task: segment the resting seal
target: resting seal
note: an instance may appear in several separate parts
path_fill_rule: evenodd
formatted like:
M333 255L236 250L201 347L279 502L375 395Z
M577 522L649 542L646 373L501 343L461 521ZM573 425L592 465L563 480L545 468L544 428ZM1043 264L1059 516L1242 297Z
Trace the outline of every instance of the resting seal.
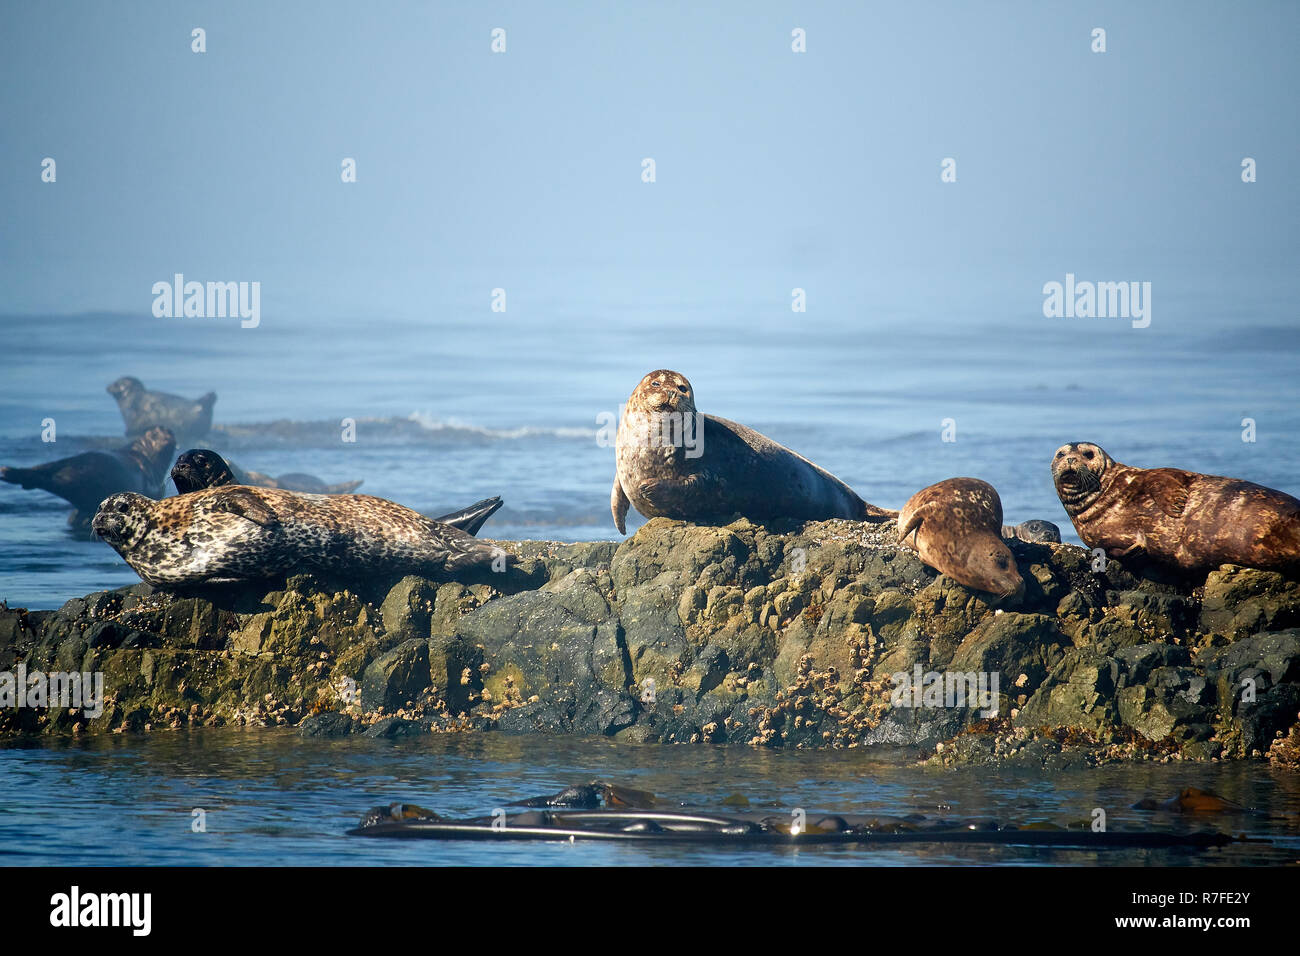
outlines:
M234 485L207 489L155 502L133 493L115 494L103 502L92 523L93 530L113 547L145 581L157 587L265 579L304 569L347 574L438 574L488 564L506 556L500 549L387 500L365 495L322 496Z
M966 476L945 480L921 490L908 499L898 518L898 543L915 549L923 562L968 587L1006 598L1023 596L1024 584L1011 551L1002 540L1002 506L996 490L986 482Z
M240 479L235 473L232 465L216 452L208 449L191 449L178 457L171 470L171 477L180 495L203 489L222 486L255 484L265 488L260 482L252 483ZM473 536L492 514L502 506L501 497L495 496L477 502L466 508L432 519L455 527ZM309 488L284 487L284 490L323 494L342 494L352 490L362 482L353 482L323 488L340 490L313 491ZM275 481L283 482L287 475Z
M167 428L153 427L119 450L107 452L91 451L28 468L0 467L0 480L20 485L25 489L42 489L65 499L75 507L67 522L77 530L88 531L91 518L104 499L117 492L132 491L150 498L162 497L166 469L176 448L172 433Z
M257 472L240 468L213 451L206 449L192 449L180 455L170 473L178 492L183 494L203 488L229 484L235 484L274 488L316 494L343 494L352 492L362 484L362 480L328 484L312 475L293 473L274 478Z
M626 533L625 520L630 504L647 517L662 516L689 521L740 514L752 518L887 520L897 515L866 503L839 479L794 452L747 427L720 417L696 413L693 388L685 377L668 369L647 373L631 395L623 411L616 439L616 474L611 493L611 511L619 533Z
M211 429L214 403L217 397L212 391L194 401L166 393L147 390L137 378L127 376L118 379L105 389L115 398L124 420L128 437L140 434L155 425L168 427L180 441L202 436Z
M1132 558L1189 573L1207 571L1227 563L1294 573L1300 571L1300 499L1244 480L1202 474L1171 468L1142 469L1117 463L1098 445L1086 442L1065 444L1054 454L1052 473L1057 492L1081 539L1089 548L1103 548L1111 558Z
M1001 533L1004 538L1015 539L1030 543L1061 543L1060 529L1054 523L1039 519L1032 519L1017 525L1002 527Z

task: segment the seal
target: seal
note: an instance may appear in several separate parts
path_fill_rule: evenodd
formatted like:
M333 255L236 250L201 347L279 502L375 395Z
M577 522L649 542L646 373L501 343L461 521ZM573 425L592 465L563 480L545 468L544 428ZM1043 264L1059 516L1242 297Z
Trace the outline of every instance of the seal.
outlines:
M1090 548L1102 548L1112 558L1131 559L1138 565L1150 564L1189 574L1204 572L1227 563L1300 574L1300 499L1248 481L1169 468L1144 469L1120 464L1095 443L1077 442L1060 446L1052 460L1052 474L1057 493L1081 540Z
M356 490L364 481L360 480L329 484L314 476L300 473L291 473L274 478L254 471L243 469L209 449L190 449L179 457L172 469L171 476L178 492L182 494L202 488L228 484L237 484L273 488L317 494L345 494Z
M946 479L919 491L907 501L898 518L898 542L917 551L923 562L968 587L1006 598L1023 596L1025 586L1014 557L1002 538L1002 506L996 490L988 482L968 477Z
M736 513L756 519L824 520L834 518L880 521L895 518L897 513L869 505L838 478L787 448L741 424L696 411L694 389L682 374L663 368L646 374L632 393L622 413L616 440L616 473L611 492L611 514L620 533L626 533L625 520L630 505L647 517L661 516L690 521L729 517Z
M20 485L23 489L42 489L71 502L74 508L68 519L69 525L79 532L89 531L90 522L101 501L116 492L132 491L150 498L162 497L167 466L175 450L175 439L167 428L153 427L122 448L112 451L91 451L28 468L0 467L0 480Z
M128 437L138 435L155 425L169 428L179 441L199 437L211 430L213 409L217 396L211 391L195 401L167 393L147 390L137 378L127 376L118 379L105 389L115 398L124 420Z
M1055 523L1040 519L1032 519L1020 524L1012 526L1004 525L1001 530L1002 537L1009 539L1015 539L1029 543L1061 543L1060 529Z
M96 534L111 545L147 583L162 587L269 579L303 568L348 575L412 573L438 575L491 564L504 570L510 557L503 550L385 499L363 495L315 495L235 485L224 485L157 501L130 492L112 495L103 502L91 525Z
M190 449L178 457L170 474L179 494L187 494L201 489L229 485L245 485L253 483L238 478L233 465L216 452L209 449ZM476 534L489 517L503 505L499 495L476 502L469 507L432 519L460 529L471 535ZM298 488L284 488L286 490L325 494L344 494L354 489L360 482L323 487L328 489L339 488L339 491L328 490L319 492ZM278 481L283 481L286 476L282 476ZM259 482L258 486L267 487Z

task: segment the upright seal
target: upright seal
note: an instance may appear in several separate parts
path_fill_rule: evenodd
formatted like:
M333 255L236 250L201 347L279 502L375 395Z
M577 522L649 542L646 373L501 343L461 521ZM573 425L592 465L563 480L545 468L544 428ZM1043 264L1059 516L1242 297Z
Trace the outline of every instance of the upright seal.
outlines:
M123 418L128 436L138 435L155 425L170 428L178 442L184 443L207 434L211 429L214 403L217 397L212 391L194 401L170 394L146 389L139 379L127 375L107 386L107 391L116 401Z
M698 414L691 383L678 372L662 369L647 374L632 393L622 413L616 441L616 474L611 493L611 514L620 533L626 533L625 520L630 505L648 517L660 516L689 521L723 518L738 513L748 518L814 520L837 518L879 521L895 518L897 514L866 503L841 480L796 453L746 426L712 415Z

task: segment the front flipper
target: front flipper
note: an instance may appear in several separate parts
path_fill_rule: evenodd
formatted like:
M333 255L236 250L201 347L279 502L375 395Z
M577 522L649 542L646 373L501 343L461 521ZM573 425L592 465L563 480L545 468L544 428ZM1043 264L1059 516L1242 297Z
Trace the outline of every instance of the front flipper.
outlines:
M1135 536L1133 543L1126 548L1122 549L1113 549L1112 557L1118 559L1140 557L1145 554L1147 547L1147 540L1144 532L1138 531Z
M923 518L919 511L913 513L905 525L900 529L897 538L898 545L905 545L908 537L915 534L919 529L923 521ZM908 546L917 551L915 538L914 537L912 543Z
M210 499L210 507L215 511L223 511L241 516L262 527L269 529L277 527L281 524L276 513L253 489L241 486L227 486Z
M646 501L653 510L665 516L683 520L710 509L701 505L700 496L708 484L698 473L681 479L671 478L651 479L641 482L637 489L638 496ZM719 508L713 510L728 510Z
M1190 475L1171 469L1154 469L1144 476L1144 483L1149 493L1150 501L1169 517L1180 517L1184 514L1188 501L1190 487L1193 480Z
M611 512L617 529L622 534L626 534L625 523L626 516L630 506L630 502L622 488L620 482L616 474L611 492Z

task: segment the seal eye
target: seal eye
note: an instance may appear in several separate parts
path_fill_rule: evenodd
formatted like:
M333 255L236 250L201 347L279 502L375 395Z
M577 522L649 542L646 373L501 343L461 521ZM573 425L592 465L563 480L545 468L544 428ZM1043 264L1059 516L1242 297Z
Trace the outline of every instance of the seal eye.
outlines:
M688 392L688 387L683 384L678 384L678 390L684 394Z
M660 381L656 381L652 383L652 387L657 388L662 388L664 384Z

